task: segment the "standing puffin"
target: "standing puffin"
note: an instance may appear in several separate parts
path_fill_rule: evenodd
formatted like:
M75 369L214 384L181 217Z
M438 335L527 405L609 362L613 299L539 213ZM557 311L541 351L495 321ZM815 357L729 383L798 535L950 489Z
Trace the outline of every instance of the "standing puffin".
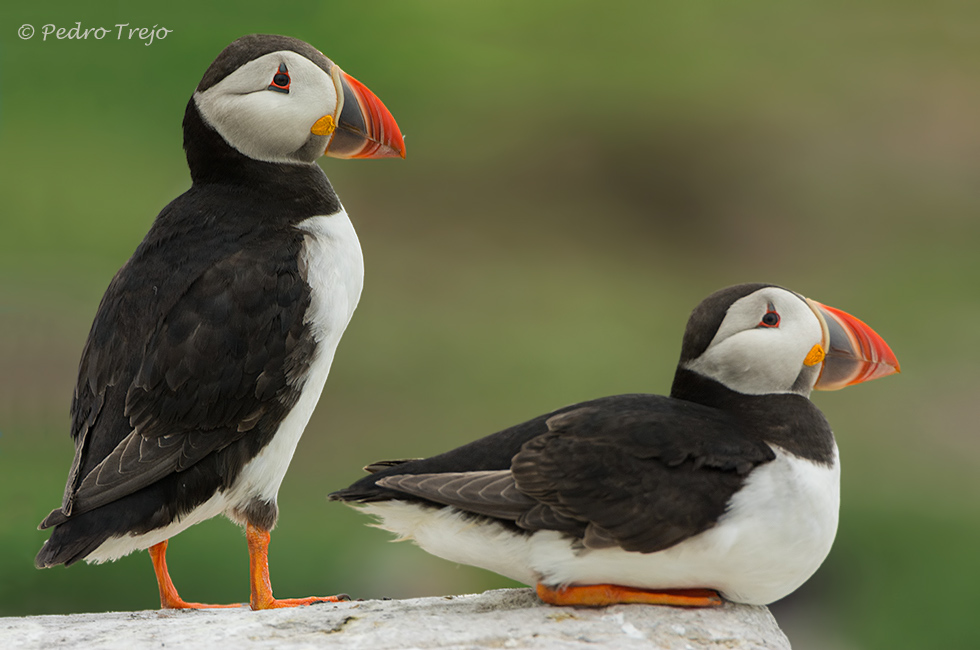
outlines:
M249 35L232 42L210 65L189 102L183 119L184 145L193 186L163 209L135 253L113 278L101 302L82 354L71 410L75 454L62 503L39 526L53 531L35 559L40 568L86 560L99 563L149 548L164 609L208 607L182 600L170 579L165 560L168 539L196 523L221 514L245 527L250 558L251 608L259 609L307 604L337 597L276 600L268 577L267 546L278 515L277 492L300 437L319 398L339 341L359 300L364 276L360 245L345 210L316 160L324 154L341 158L405 157L403 138L392 116L377 97L308 43L284 36Z
M608 397L568 406L428 459L380 462L366 468L371 474L330 498L360 504L387 529L444 559L482 567L536 587L541 600L560 605L602 605L625 602L704 606L730 601L766 604L793 592L818 568L830 550L839 518L839 453L829 424L808 398L812 388L832 390L899 371L897 360L887 345L873 330L852 316L771 284L745 284L722 289L701 302L689 319L670 396L636 394Z

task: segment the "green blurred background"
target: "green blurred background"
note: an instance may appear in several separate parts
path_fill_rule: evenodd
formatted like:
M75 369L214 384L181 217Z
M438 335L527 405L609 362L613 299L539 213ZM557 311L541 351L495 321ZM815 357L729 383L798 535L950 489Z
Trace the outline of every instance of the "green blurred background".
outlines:
M479 570L445 563L366 525L368 519L324 497L357 478L370 460L430 455L567 403L608 394L668 391L687 314L708 292L742 281L773 281L860 316L888 340L903 364L903 375L815 398L836 430L843 459L842 523L830 558L809 583L772 609L796 648L977 648L980 638L974 619L980 570L980 438L977 423L980 299L980 3L951 1L531 2L173 2L146 9L121 2L5 4L0 19L0 615L157 608L158 599L149 560L142 552L109 565L35 570L31 559L46 537L34 527L59 501L72 454L67 415L78 359L99 298L161 208L189 185L179 130L184 107L206 66L227 43L246 32L284 33L309 41L381 96L406 134L407 161L322 161L359 231L367 267L364 297L339 351L326 389L280 492L281 518L270 549L273 583L279 597L347 592L356 597L404 597L468 592L513 584ZM247 556L242 532L226 520L212 520L178 536L169 553L174 581L190 601L247 601ZM161 26L173 30L162 42L41 40L42 25L71 26ZM16 34L25 22L38 31L29 41Z

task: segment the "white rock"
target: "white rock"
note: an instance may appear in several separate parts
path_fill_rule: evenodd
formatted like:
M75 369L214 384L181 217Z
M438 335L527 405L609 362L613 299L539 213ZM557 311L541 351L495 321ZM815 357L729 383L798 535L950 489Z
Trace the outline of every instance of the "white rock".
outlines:
M787 649L791 646L766 607L728 604L712 609L691 609L638 605L622 605L605 608L560 608L541 604L530 589L506 589L471 595L386 601L368 601L321 604L307 607L256 612L246 608L191 611L149 611L9 618L0 618L0 649L44 649L73 648L127 650L149 647L216 650L229 647L244 650L271 648L290 650L321 647L373 650L418 649L467 650L481 648L627 650L643 648L684 649Z

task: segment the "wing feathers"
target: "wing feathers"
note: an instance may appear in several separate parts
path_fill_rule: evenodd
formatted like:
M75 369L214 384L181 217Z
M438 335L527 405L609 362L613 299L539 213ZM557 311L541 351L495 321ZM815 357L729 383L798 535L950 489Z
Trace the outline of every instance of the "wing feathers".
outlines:
M368 465L363 468L364 471L373 474L383 470L415 460L420 460L418 459L399 459L397 460L390 460L378 461Z
M720 411L680 400L656 396L631 395L596 400L530 421L539 433L522 439L512 453L509 469L486 471L463 471L482 462L480 456L471 456L472 445L425 461L378 463L367 467L368 471L381 473L334 495L336 499L365 501L395 498L400 494L511 522L526 530L556 530L578 537L586 548L622 547L626 550L647 553L662 550L715 525L752 468L774 459L773 450L762 440L746 433L741 422ZM510 441L501 433L489 438L504 444ZM429 470L436 462L448 467L446 472ZM500 456L508 451L494 447L492 451Z
M172 473L183 471L209 454L259 430L268 436L295 401L315 343L304 319L309 302L308 287L295 269L295 251L281 250L274 255L247 259L240 253L217 261L188 286L168 311L139 321L143 329L131 344L99 329L122 320L132 293L125 286L133 274L119 274L105 297L83 357L74 418L76 425L76 454L62 509L67 517L96 508L153 483ZM287 291L287 296L256 296L255 285L264 283ZM105 392L116 389L125 398L112 401L113 412L104 413ZM114 356L104 352L115 345Z
M535 505L534 500L517 490L512 474L506 470L450 473L393 475L379 480L378 485L410 494L446 505L455 506L467 511L508 520L515 520Z

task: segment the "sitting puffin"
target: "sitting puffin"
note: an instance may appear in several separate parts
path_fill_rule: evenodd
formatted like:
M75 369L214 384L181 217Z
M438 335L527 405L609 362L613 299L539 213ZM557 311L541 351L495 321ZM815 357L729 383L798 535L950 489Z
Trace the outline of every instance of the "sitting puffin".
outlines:
M365 468L372 473L330 498L360 505L386 529L447 560L481 567L536 587L541 600L559 605L604 605L628 602L697 606L719 605L723 600L764 605L791 593L813 574L831 549L838 521L839 467L837 446L829 424L808 397L813 388L833 390L899 371L895 355L878 335L858 319L772 284L744 284L717 291L702 302L690 315L670 396L635 394L606 397L565 407L428 459L380 462Z
M319 398L339 341L359 300L363 279L362 253L350 219L316 160L324 154L340 158L405 157L403 138L392 116L376 96L308 43L284 36L249 35L232 42L210 65L188 103L183 120L184 145L193 186L163 209L135 253L113 278L101 302L82 354L71 410L71 434L76 447L62 503L39 526L53 531L35 559L39 568L80 561L104 562L148 547L164 608L209 607L181 599L169 577L165 557L168 539L200 521L222 514L245 527L250 558L251 608L259 609L307 604L337 597L276 600L268 577L267 546L278 516L277 493L299 439Z

